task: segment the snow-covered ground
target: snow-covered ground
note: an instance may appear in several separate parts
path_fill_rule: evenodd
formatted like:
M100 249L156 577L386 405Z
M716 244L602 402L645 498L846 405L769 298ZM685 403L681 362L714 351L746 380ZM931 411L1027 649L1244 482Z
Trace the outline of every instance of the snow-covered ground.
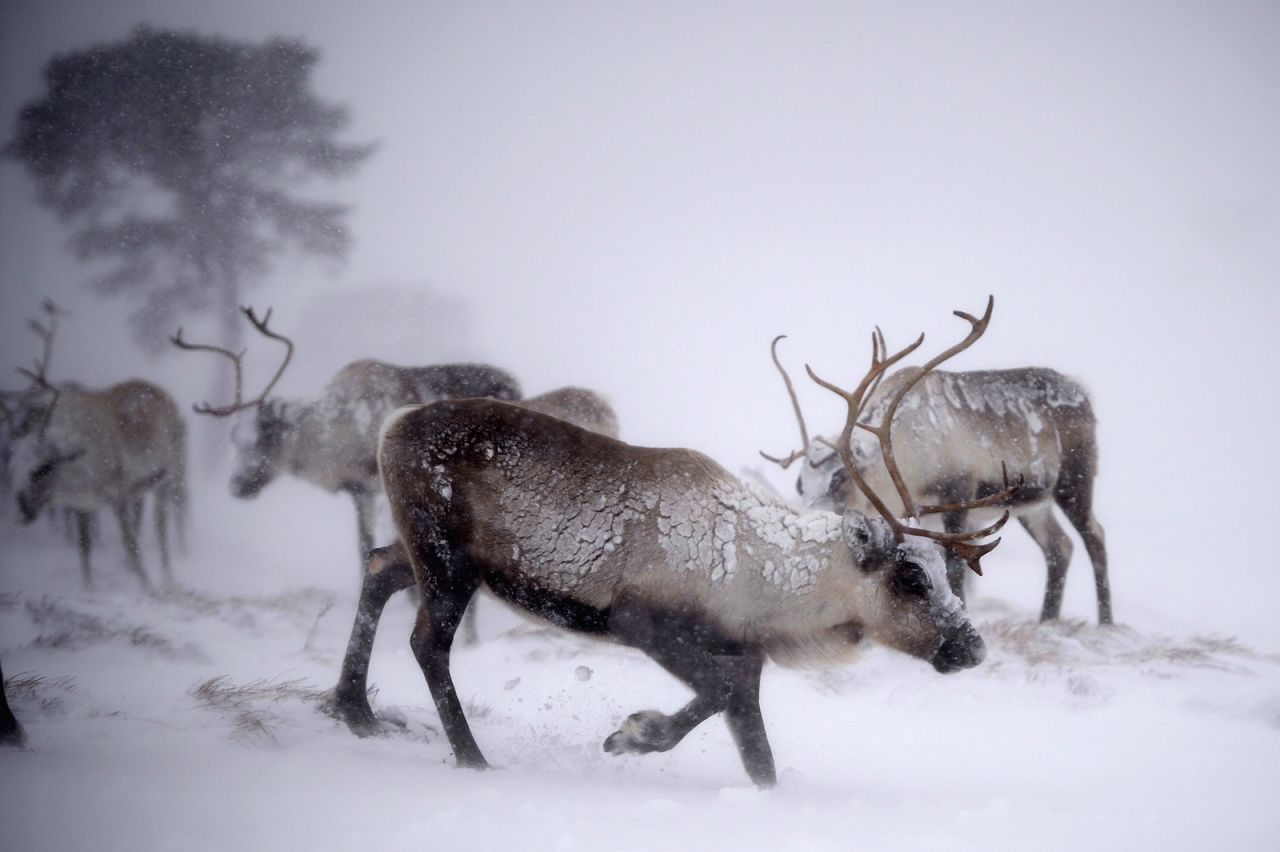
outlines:
M454 652L454 673L478 739L497 771L455 770L424 683L406 644L413 613L407 598L390 604L373 658L374 708L400 730L382 738L359 739L317 709L319 698L335 681L356 601L350 508L296 483L281 482L257 504L237 503L211 487L198 494L203 504L219 503L219 526L197 522L188 555L177 562L181 588L151 600L136 592L108 526L98 562L98 592L80 591L75 554L48 525L0 527L0 651L15 711L27 728L29 748L0 750L0 849L217 850L232 848L651 849L1263 849L1280 840L1280 654L1176 623L1118 598L1117 610L1142 620L1105 630L1091 622L1086 564L1077 556L1067 621L1036 624L1041 566L1026 536L1010 534L987 572L1022 573L1021 582L978 592L973 614L991 650L979 668L944 678L919 661L873 647L847 668L819 671L767 668L761 700L780 771L780 785L764 793L750 786L722 721L712 718L669 754L612 757L600 745L628 713L651 706L670 711L688 699L683 687L638 653L527 622L490 598L481 599L481 644Z
M530 626L489 598L481 601L481 644L455 652L454 674L493 772L454 770L424 681L407 648L410 604L393 600L373 656L374 707L401 732L362 741L316 709L336 679L356 600L355 520L349 501L296 482L275 482L254 502L233 501L209 451L196 454L195 528L172 594L147 600L128 576L108 517L94 594L81 591L76 554L49 525L15 526L11 496L0 501L0 656L30 747L0 751L0 851L270 849L1199 849L1280 850L1280 574L1266 497L1279 477L1280 135L1280 4L764 2L636 3L351 3L274 0L0 1L0 119L41 96L49 57L125 37L140 24L247 40L294 36L319 49L315 92L352 110L348 141L382 143L359 176L314 198L352 205L353 251L342 273L285 257L242 299L274 313L299 350L276 392L303 397L356 356L414 365L479 359L513 371L530 395L572 383L609 394L629 442L700 449L734 470L796 446L797 430L767 347L779 332L812 432L830 435L843 416L840 400L803 379L803 363L836 382L857 383L876 322L897 347L924 331L932 354L966 330L949 312L998 298L991 330L953 369L1050 366L1084 382L1099 418L1098 517L1106 529L1118 627L1098 629L1085 551L1077 544L1060 625L1036 624L1045 575L1041 555L1017 527L985 562L972 613L991 650L981 667L950 676L879 648L832 672L765 669L761 702L782 778L768 793L750 787L722 721L712 718L669 754L613 758L600 745L629 712L682 705L685 689L638 653ZM0 157L0 370L30 364L38 348L24 324L47 296L73 311L60 333L51 375L99 387L136 375L171 389L183 410L208 398L212 365L195 356L147 358L129 336L130 299L99 294L18 160ZM247 381L274 370L272 356L251 345ZM212 317L189 314L188 333L212 332ZM795 474L767 471L771 484L788 489ZM197 445L215 431L189 417Z

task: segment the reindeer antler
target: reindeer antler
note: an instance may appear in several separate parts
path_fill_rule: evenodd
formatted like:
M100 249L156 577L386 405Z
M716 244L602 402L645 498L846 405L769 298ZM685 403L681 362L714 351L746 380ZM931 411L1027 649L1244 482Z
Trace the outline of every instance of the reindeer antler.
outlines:
M56 333L58 317L69 313L61 308L49 298L42 300L41 308L48 318L46 324L37 319L28 319L27 326L42 342L42 357L35 362L35 372L21 367L16 368L18 372L26 377L35 385L51 390L55 390L47 378L47 369L51 360L53 340Z
M248 401L242 401L243 374L241 362L246 352L234 353L224 347L215 345L190 343L184 340L182 327L170 339L175 346L190 351L207 351L225 357L231 361L234 369L234 401L228 405L216 407L206 403L192 405L195 412L212 416L225 417L245 409L262 405L268 395L280 378L291 360L295 345L289 338L268 328L272 311L269 307L263 318L258 318L251 307L241 307L240 310L254 328L264 336L285 343L286 354L277 371L258 396Z
M911 345L891 356L886 355L883 335L878 328L872 338L873 351L871 368L853 392L848 392L818 377L807 364L805 369L815 382L845 399L848 405L846 422L838 442L821 441L833 449L840 458L852 480L889 524L899 542L907 535L926 537L942 543L963 559L974 572L981 575L980 558L994 548L1000 539L976 546L970 542L993 534L1003 527L1010 515L1007 510L996 522L978 530L955 533L942 533L903 524L888 508L884 501L870 487L859 471L852 456L851 441L854 428L861 428L877 436L886 468L903 504L906 517L913 520L922 514L943 511L955 511L1006 502L1022 488L1022 481L1010 484L1006 470L1002 468L1005 487L997 493L975 500L941 506L916 507L894 458L891 430L894 415L906 394L938 365L971 346L985 332L992 314L995 299L991 296L981 320L961 311L953 312L972 326L966 338L928 361L919 372L893 394L878 427L859 421L869 395L867 390L876 387L888 368L924 343L923 334Z
M30 380L32 388L39 388L53 393L46 408L37 431L37 437L42 438L50 422L53 410L60 398L60 389L47 380L47 371L51 358L53 341L56 333L58 317L71 313L58 306L52 299L45 298L40 305L47 318L47 324L37 319L28 319L27 327L42 340L42 356L35 363L35 372L21 367L16 368L19 373ZM5 418L12 429L13 419L5 407Z
M806 455L810 442L799 402L789 375L777 356L777 343L787 335L778 335L771 344L771 354L775 365L783 379L799 424L801 435L801 448L791 453L785 458L774 457L759 450L761 457L780 465L784 469L788 468L793 461ZM887 360L887 349L883 333L877 325L872 339L873 351L873 364ZM870 383L864 390L866 401L872 397L884 374L883 369L875 374ZM887 364L886 367L907 354L922 342L923 337ZM865 403L859 402L859 416ZM825 439L819 438L820 443L830 445ZM822 382L809 371L815 381ZM810 461L811 466L818 467L817 463ZM843 391L837 391L843 396Z
M760 450L760 455L767 460L775 463L786 469L797 459L804 456L809 445L809 439L801 408L792 382L787 372L781 363L777 353L777 345L779 341L785 339L786 335L777 335L771 343L771 353L772 359L783 380L794 410L799 426L801 437L801 444L800 449L792 452L784 458L772 456Z

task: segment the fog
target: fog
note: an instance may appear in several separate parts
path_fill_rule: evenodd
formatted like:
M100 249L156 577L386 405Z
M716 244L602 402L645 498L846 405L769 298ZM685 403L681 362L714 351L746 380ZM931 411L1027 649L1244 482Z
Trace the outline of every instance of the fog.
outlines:
M1176 15L1150 9L1017 12L1014 6L948 12L814 6L787 15L738 5L602 12L589 5L534 9L390 8L305 14L302 7L221 6L215 19L198 4L119 4L106 8L54 3L6 9L3 114L38 94L39 71L51 53L125 35L140 22L253 38L296 34L324 51L315 89L352 107L351 140L381 140L383 148L358 177L325 192L354 202L355 252L339 271L285 262L251 300L276 305L281 328L317 291L418 286L469 305L470 340L415 339L411 325L354 324L350 335L401 360L481 356L516 371L530 391L576 381L610 393L633 441L697 446L732 466L795 441L789 409L766 355L770 337L788 332L787 355L855 378L865 359L866 331L877 321L898 341L922 329L945 341L958 332L951 308L977 309L988 291L998 295L996 323L965 365L1048 364L1082 378L1094 393L1102 425L1102 517L1114 502L1206 550L1250 536L1216 507L1261 485L1245 472L1276 473L1276 451L1261 439L1277 408L1262 371L1274 364L1279 203L1276 15L1240 8ZM171 376L179 363L145 362L120 330L95 320L113 307L75 286L89 275L62 254L63 233L33 201L28 178L10 161L3 168L5 358L25 364L34 346L19 326L46 292L94 317L93 332L77 340L77 322L65 322L54 374L101 384L133 372ZM805 395L817 429L839 412L816 388ZM289 375L285 391L308 392L328 371L304 368ZM1243 567L1209 563L1206 578ZM1109 522L1113 538L1127 538L1119 517Z
M51 54L125 36L139 23L247 38L294 35L321 49L315 91L352 108L348 140L382 143L357 176L323 188L324 195L353 203L354 252L339 268L285 258L248 300L276 307L276 325L299 335L300 354L280 390L307 394L347 358L373 353L405 364L475 357L512 369L531 393L574 382L608 393L632 442L698 447L735 470L797 442L788 404L766 353L769 339L786 332L785 358L853 383L865 363L868 330L878 322L895 342L925 330L938 347L964 330L948 313L998 297L992 330L956 367L1048 365L1080 378L1092 391L1102 427L1098 512L1109 532L1119 611L1171 595L1200 626L1280 638L1269 612L1280 586L1254 505L1269 496L1280 458L1274 443L1280 231L1279 11L1271 4L973 4L962 7L891 4L404 4L202 3L5 3L0 30L0 115L39 95L41 70ZM83 288L91 273L64 252L65 233L39 205L28 177L9 159L0 164L0 276L4 362L28 363L36 344L21 326L46 293L79 313L64 323L51 375L102 384L135 374L161 379L186 403L203 398L211 367L196 358L147 358L128 340L123 307ZM300 317L368 299L318 345L307 340ZM813 429L832 430L840 407L816 386L801 389Z
M787 494L793 479L756 455L793 450L799 433L767 348L779 333L813 432L834 432L843 411L832 395L802 379L805 361L829 379L852 386L867 367L870 330L879 323L894 346L926 331L926 351L940 351L968 330L950 311L980 312L989 292L997 299L990 331L952 364L956 369L1044 365L1076 377L1091 391L1100 426L1096 513L1106 529L1117 621L1129 629L1239 638L1265 655L1280 650L1280 575L1265 507L1280 473L1276 371L1280 356L1280 7L1272 3L378 3L0 0L0 115L7 140L20 105L42 95L41 71L51 55L125 37L139 24L241 38L297 37L321 50L313 90L352 110L344 141L380 143L355 176L315 188L318 196L352 203L353 252L338 266L285 255L245 300L275 310L273 324L299 344L279 393L308 395L348 359L372 355L405 364L482 359L514 372L529 395L573 383L608 395L630 443L698 448L734 472L758 471ZM1104 789L1152 789L1133 811L1177 815L1179 797L1236 777L1241 790L1274 790L1274 768L1238 773L1222 757L1275 741L1274 665L1239 700L1188 698L1144 669L1110 669L1058 696L1036 675L1011 683L1012 645L999 645L982 712L962 706L978 773L1022 807L1021 786L982 744L1016 755L1038 752L1033 726L1016 717L1019 706L1070 729L1081 780L1096 768L1099 724L1134 761ZM135 375L164 383L186 409L209 394L212 360L176 351L147 356L129 338L128 303L95 293L21 166L0 159L0 365L29 365L39 346L24 326L47 295L73 312L61 324L49 377L101 386ZM226 491L227 459L199 468L194 552L175 566L179 579L228 595L312 586L332 591L341 620L350 618L355 529L349 502L295 481L275 484L257 502L233 501ZM267 677L296 665L320 688L345 640L345 624L324 622L314 659L264 662L295 651L294 628L318 634L306 596L297 611L260 615L266 651L215 623L207 641L226 649L200 676ZM1030 622L1039 608L1044 561L1022 531L1013 527L985 564L978 599ZM895 664L876 656L862 681L887 724L915 712L925 725L957 708L923 677L894 692ZM1025 827L1097 806L1079 797L989 829L1010 800L961 810L975 849L1025 847ZM417 756L393 757L402 742L375 746L381 764L309 729L300 756L326 768L339 748L350 771L418 775ZM0 522L7 552L0 592L29 595L46 583L18 554L51 552L8 509ZM872 818L874 848L908 826L941 824L925 792L918 809L859 799L852 815ZM736 779L731 745L687 750L668 780L695 787ZM203 741L225 776L277 777L296 763L222 750ZM11 619L0 647L35 666L64 658L37 647L35 615ZM1089 623L1095 611L1086 555L1077 545L1063 615ZM544 728L558 783L602 769ZM505 742L508 761L535 766L484 787L485 796L542 786L538 758ZM480 651L493 666L491 737L508 721L507 650ZM786 807L805 814L845 772L835 753ZM435 718L403 648L404 687L383 671L387 695ZM177 668L136 686L160 707L195 677ZM1171 751L1132 722L1176 705L1196 710L1169 723ZM599 792L608 820L649 820L631 811L631 780ZM750 800L711 797L718 825L749 825ZM1259 808L1232 798L1245 821L1230 818L1242 847L1258 842ZM815 766L825 755L794 712L790 748ZM50 588L76 594L75 556L65 547ZM251 375L268 376L277 352L249 337ZM1221 744L1179 759L1189 777L1150 768L1201 741ZM615 723L603 717L564 731L574 744ZM1131 634L1119 633L1113 658L1143 659ZM1127 807L1103 805L1103 825L1131 825ZM91 692L95 657L82 656L71 670ZM186 317L189 338L216 334L208 318ZM1230 717L1205 741L1200 710ZM185 618L155 609L157 629L180 631ZM809 683L786 675L788 701L798 707ZM62 762L31 764L54 790ZM478 808L472 787L457 787L455 808ZM164 848L205 848L190 837L172 835ZM298 729L319 724L310 709L293 713ZM1188 844L1211 847L1212 820ZM423 845L409 829L391 846ZM1117 695L1109 717L1087 714ZM573 848L551 829L537 840ZM1065 669L1093 664L1067 651Z

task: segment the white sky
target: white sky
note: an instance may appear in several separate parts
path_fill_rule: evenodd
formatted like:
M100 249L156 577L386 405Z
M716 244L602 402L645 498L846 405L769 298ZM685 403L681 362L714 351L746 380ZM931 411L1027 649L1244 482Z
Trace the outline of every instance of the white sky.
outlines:
M284 262L251 301L277 305L277 325L304 312L309 291L387 284L425 287L470 305L470 345L415 343L414 328L352 327L353 340L395 339L385 356L404 362L479 356L515 371L531 394L569 382L598 388L615 400L628 440L698 447L735 470L796 441L789 406L766 355L773 334L790 334L783 353L798 375L805 359L830 378L856 381L874 322L900 343L924 329L939 348L965 329L951 309L979 310L989 291L998 298L991 332L957 366L1049 365L1079 377L1092 390L1102 426L1098 513L1109 533L1118 617L1138 618L1144 605L1184 611L1192 628L1280 638L1272 608L1280 596L1280 569L1259 511L1280 469L1275 443L1280 257L1280 7L1272 3L605 3L9 2L0 10L0 114L7 137L18 105L40 94L40 72L50 54L125 36L141 22L246 38L295 35L322 49L315 90L352 108L351 141L381 140L382 148L358 176L325 192L358 205L351 221L357 247L340 271ZM115 308L78 288L87 273L61 254L63 234L37 205L27 176L10 161L0 164L0 363L27 362L34 344L21 325L46 293L79 310L60 340L54 376L104 384L132 373L160 378L186 403L203 395L206 366L148 361L133 349ZM839 409L817 389L803 389L812 429L831 431ZM1085 559L1078 550L1069 593L1091 614ZM330 368L293 368L284 390L309 392Z

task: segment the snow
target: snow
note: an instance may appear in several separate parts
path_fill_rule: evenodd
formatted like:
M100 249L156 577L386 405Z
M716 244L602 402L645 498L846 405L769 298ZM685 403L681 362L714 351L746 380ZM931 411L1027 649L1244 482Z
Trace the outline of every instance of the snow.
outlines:
M1263 506L1280 473L1278 228L1280 221L1280 6L1273 4L1009 4L610 4L321 4L308 16L281 0L128 0L107 4L50 0L0 6L0 116L39 96L48 57L126 36L139 23L253 40L294 35L319 48L316 93L351 108L350 142L384 142L359 175L314 197L352 205L353 254L340 272L285 259L244 300L274 309L300 347L277 392L304 400L352 358L377 357L400 364L482 360L511 370L530 393L574 383L608 394L628 442L700 449L733 471L796 442L796 422L768 358L768 341L787 331L786 361L847 385L866 369L866 333L879 322L893 341L926 332L931 353L964 329L951 313L997 296L991 330L952 370L1046 366L1080 378L1099 417L1098 519L1106 527L1118 627L1098 629L1087 557L1076 542L1061 624L1038 625L1045 560L1016 524L985 562L972 613L990 653L977 669L942 677L924 663L872 647L843 669L765 669L762 702L781 777L774 791L751 788L721 720L708 720L669 754L611 757L600 746L631 712L683 705L686 690L639 653L528 625L489 599L481 600L481 644L454 651L454 676L493 772L455 771L407 640L414 612L393 599L372 658L373 707L400 732L362 741L316 710L316 697L335 682L355 605L355 534L350 500L283 476L252 501L234 501L210 458L196 458L192 545L174 566L184 593L149 601L128 575L107 516L94 595L80 591L76 555L51 525L18 527L0 511L0 656L31 746L0 752L0 849L949 849L1280 849L1280 572ZM97 268L78 262L17 161L0 159L0 365L29 364L38 344L23 325L47 296L68 308L50 374L100 388L132 375L155 380L176 396L197 444L210 441L189 405L212 397L202 358L144 358L128 337L130 300L85 289ZM812 435L837 432L844 404L792 370ZM792 495L797 468L745 473ZM275 363L249 356L246 386L262 387ZM213 324L192 313L192 337Z
M453 672L478 740L497 771L456 770L407 640L414 612L403 595L388 606L371 666L375 711L400 727L383 738L359 739L317 709L318 699L335 681L354 610L354 566L347 561L349 527L327 522L351 510L300 483L280 484L289 493L256 514L244 511L234 541L207 525L197 526L190 553L176 564L182 588L151 600L136 591L113 536L103 535L97 594L79 590L74 552L46 525L1 528L0 650L15 711L27 729L29 748L0 751L0 847L7 849L421 848L657 849L846 848L942 849L1091 848L1263 848L1280 833L1273 795L1280 777L1280 655L1216 635L1179 631L1154 614L1125 607L1142 624L1105 629L1077 617L1051 626L1035 623L1035 595L1014 600L980 592L972 614L990 649L981 667L951 677L892 651L869 646L849 667L815 670L765 668L761 701L780 771L780 784L766 793L750 787L722 721L710 719L668 754L614 757L600 746L630 713L655 706L668 713L688 700L685 689L640 653L525 621L490 598L480 599L481 644L454 649ZM277 549L260 547L277 529L307 528L309 532ZM203 505L226 499L214 481L197 495Z

